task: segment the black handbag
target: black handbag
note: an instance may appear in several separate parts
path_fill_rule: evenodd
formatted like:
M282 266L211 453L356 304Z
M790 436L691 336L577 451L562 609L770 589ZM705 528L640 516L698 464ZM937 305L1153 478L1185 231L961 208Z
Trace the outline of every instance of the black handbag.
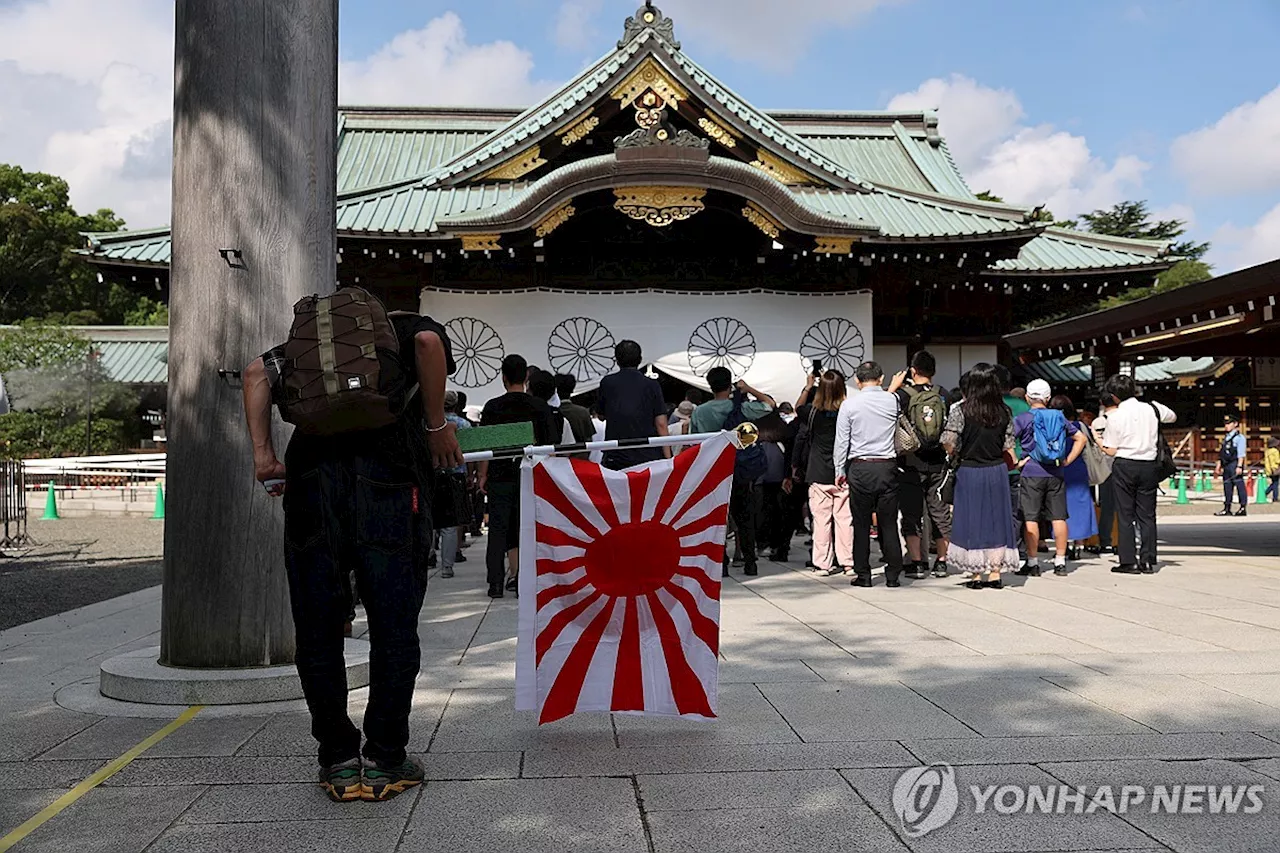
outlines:
M1149 403L1156 416L1156 423L1157 429L1156 444L1157 454L1156 459L1159 481L1167 480L1175 475L1179 470L1171 448L1160 427L1161 422L1159 409L1153 403Z

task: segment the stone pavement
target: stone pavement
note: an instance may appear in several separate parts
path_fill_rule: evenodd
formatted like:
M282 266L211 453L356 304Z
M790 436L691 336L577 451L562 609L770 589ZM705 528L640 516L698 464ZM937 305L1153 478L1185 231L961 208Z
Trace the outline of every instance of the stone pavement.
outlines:
M292 705L228 717L207 709L17 844L15 851L350 851L730 851L1273 851L1280 845L1280 519L1168 519L1162 526L1164 568L1156 577L1111 575L1104 559L1088 559L1067 578L1013 579L1013 589L969 591L952 579L908 582L900 589L854 589L842 578L816 580L797 565L762 564L762 575L725 583L719 722L712 724L602 716L576 718L541 728L513 709L516 600L486 600L478 546L454 580L433 579L421 625L425 663L416 696L412 751L424 757L429 784L386 804L332 804L316 787L307 716ZM159 589L151 588L0 632L0 839L86 777L160 728L166 720L105 717L63 709L53 698L94 679L101 659L157 642ZM1262 785L1263 810L1255 814L1073 813L978 813L969 786L1004 785L1120 785ZM960 810L949 824L917 839L903 831L890 794L903 771L932 761L954 765Z

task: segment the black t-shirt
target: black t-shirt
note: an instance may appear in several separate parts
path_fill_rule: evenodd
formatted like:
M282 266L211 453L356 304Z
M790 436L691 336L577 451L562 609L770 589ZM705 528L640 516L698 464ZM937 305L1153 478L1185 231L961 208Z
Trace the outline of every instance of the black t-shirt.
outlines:
M316 436L295 431L285 452L285 463L289 476L299 476L315 468L320 462L362 456L376 456L392 465L401 467L426 491L432 473L420 393L414 390L396 424L378 429L344 433L332 436ZM444 345L448 375L456 370L449 339L444 327L428 317L413 314L391 317L398 339L401 371L410 379L411 386L416 386L417 378L415 336L421 332L435 332ZM279 406L281 385L275 365L283 356L283 344L263 354L272 388L274 402Z
M555 432L555 413L546 403L524 392L509 392L491 400L484 406L481 417L481 426L490 426L504 424L533 423L534 439L536 445L553 445L558 443L559 434ZM490 482L515 483L519 477L519 460L493 460L489 464L487 477Z
M659 383L635 369L623 369L602 379L596 403L606 422L606 440L656 437L655 418L667 415L667 407ZM605 466L616 470L662 459L663 449L646 447L605 452Z

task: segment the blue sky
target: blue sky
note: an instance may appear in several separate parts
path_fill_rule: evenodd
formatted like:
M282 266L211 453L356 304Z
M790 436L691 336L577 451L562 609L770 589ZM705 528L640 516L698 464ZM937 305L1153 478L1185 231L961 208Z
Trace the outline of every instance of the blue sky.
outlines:
M1192 220L1194 237L1216 241L1212 259L1221 270L1280 256L1280 61L1280 2L1273 0L785 0L667 0L658 4L674 21L686 52L759 107L870 109L929 106L942 108L942 130L974 189L990 188L1018 203L1044 203L1063 217L1128 198L1145 198L1160 213ZM0 160L58 171L72 179L77 205L115 207L138 227L167 219L168 114L171 102L172 0L114 0L111 17L89 0L0 0ZM527 104L548 93L611 47L640 0L342 0L341 26L343 102Z

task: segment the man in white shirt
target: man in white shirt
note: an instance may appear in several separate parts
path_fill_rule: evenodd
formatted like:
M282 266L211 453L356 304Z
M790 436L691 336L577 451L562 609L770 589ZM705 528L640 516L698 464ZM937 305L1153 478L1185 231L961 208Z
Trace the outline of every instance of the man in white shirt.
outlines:
M1156 493L1161 479L1157 462L1161 423L1176 422L1176 413L1159 403L1146 403L1138 400L1136 384L1131 376L1115 375L1107 380L1104 391L1120 401L1116 409L1108 413L1102 444L1104 451L1115 457L1113 473L1116 506L1119 518L1118 547L1120 563L1111 571L1129 574L1154 574L1156 565ZM1141 539L1141 554L1137 553L1134 526Z

